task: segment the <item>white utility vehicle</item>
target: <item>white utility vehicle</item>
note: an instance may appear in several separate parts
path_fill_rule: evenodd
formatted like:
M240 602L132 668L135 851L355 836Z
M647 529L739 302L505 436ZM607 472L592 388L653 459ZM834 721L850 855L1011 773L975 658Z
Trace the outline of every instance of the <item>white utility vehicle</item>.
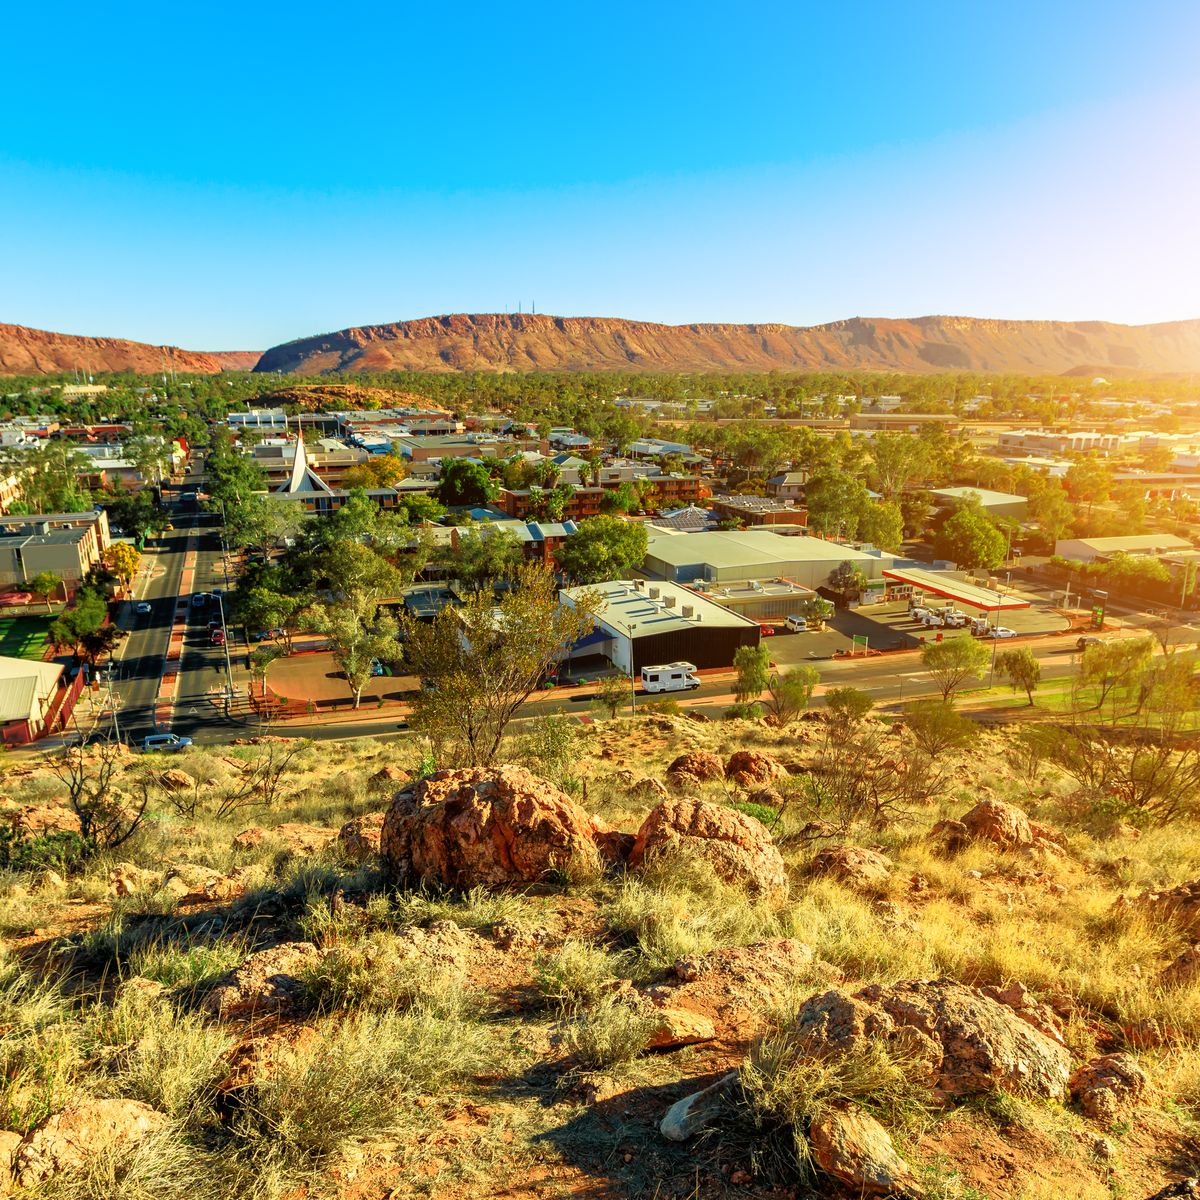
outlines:
M693 664L685 662L678 662L669 664L643 667L641 671L641 680L645 692L666 692L695 689L701 685L695 673L697 669Z

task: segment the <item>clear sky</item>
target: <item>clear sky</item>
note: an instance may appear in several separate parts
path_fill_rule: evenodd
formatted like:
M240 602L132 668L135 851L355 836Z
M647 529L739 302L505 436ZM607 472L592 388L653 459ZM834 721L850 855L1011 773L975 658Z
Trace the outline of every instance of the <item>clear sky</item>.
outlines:
M0 321L210 349L255 349L321 331L448 312L517 310L658 320L814 323L851 316L961 315L1147 322L1200 316L1200 5L1191 0L1012 0L1008 3L788 2L416 3L47 3L6 10L0 153Z

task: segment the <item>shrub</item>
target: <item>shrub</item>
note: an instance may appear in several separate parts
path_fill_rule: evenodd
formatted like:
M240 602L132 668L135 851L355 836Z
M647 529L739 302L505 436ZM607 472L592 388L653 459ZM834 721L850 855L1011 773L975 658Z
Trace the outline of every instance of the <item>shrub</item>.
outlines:
M538 988L542 995L566 1008L595 1004L611 991L621 965L621 956L612 954L599 947L575 940L568 940L558 950L546 955L539 955L535 963L535 975Z
M966 746L978 736L979 728L974 722L958 713L949 701L932 699L915 701L906 706L904 717L905 725L911 739L923 753L935 759L947 750Z
M653 1012L634 1008L614 998L608 998L590 1008L581 1011L564 1027L562 1045L581 1068L599 1070L632 1061L644 1052L659 1022Z
M35 872L50 869L66 874L73 874L82 867L89 854L90 848L81 835L70 831L58 831L25 838L12 825L2 825L0 829L0 869Z
M550 781L569 794L577 794L581 787L576 771L579 754L580 725L574 717L558 714L551 714L534 719L523 736L517 739L514 756L517 762Z
M728 707L725 711L725 717L729 719L760 720L764 714L764 709L762 704L755 702L738 702Z
M825 695L825 705L830 718L836 723L843 726L855 726L868 715L874 706L874 701L866 692L851 686L844 686L829 690Z

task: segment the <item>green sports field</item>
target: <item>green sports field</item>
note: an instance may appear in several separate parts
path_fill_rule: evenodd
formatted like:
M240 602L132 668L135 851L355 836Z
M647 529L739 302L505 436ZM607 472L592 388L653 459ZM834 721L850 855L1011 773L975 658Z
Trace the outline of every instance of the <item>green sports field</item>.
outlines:
M54 617L29 615L25 616L0 618L0 656L40 660L44 649L47 631Z

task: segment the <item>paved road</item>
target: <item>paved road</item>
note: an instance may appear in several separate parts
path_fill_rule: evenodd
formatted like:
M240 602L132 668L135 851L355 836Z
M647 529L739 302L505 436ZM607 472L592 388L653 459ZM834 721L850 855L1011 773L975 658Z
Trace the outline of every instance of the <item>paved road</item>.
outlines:
M167 650L186 549L188 534L186 529L175 529L148 543L144 558L150 576L138 585L136 600L123 604L118 622L129 632L117 655L116 689L120 699L121 732L132 744L153 731L153 710ZM135 601L147 600L152 606L151 614L139 615L134 612Z

